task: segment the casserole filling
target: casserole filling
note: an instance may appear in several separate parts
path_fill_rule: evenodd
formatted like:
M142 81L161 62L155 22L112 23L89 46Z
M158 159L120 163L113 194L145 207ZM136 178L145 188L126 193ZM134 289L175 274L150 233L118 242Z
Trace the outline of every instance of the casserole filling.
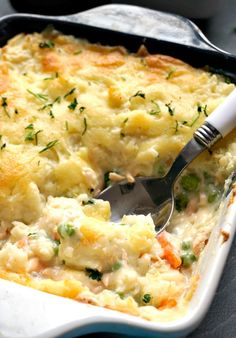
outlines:
M110 222L110 203L94 198L107 185L125 178L132 181L138 176L162 176L167 172L178 153L205 119L227 96L235 87L228 78L200 69L196 69L181 61L165 55L150 55L143 45L137 54L132 54L122 47L111 47L94 44L48 29L40 34L20 34L12 39L1 49L0 80L0 276L34 288L58 295L140 316L153 321L172 320L184 314L199 277L196 268L212 230L218 219L223 188L225 180L236 167L236 152L235 131L218 144L211 153L206 152L190 165L175 187L176 209L166 232L156 236L151 216L124 215L120 222Z

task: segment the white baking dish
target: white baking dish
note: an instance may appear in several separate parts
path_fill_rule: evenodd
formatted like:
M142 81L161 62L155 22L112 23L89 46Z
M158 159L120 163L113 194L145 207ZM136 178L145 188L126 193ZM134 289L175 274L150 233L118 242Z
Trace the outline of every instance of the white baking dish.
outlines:
M183 337L197 327L204 316L213 298L217 286L234 236L236 221L236 201L233 197L233 191L232 186L225 200L225 207L218 224L213 231L199 266L201 276L198 287L190 303L187 315L180 319L169 323L159 323L149 322L134 316L82 303L48 294L0 279L0 337L9 338L39 338L62 337L73 337L82 335L86 333L101 331L123 333L137 336L160 337ZM159 38L165 38L170 41L181 39L182 43L212 50L216 50L191 23L178 17L160 13L136 7L113 5L101 7L69 18L75 21L122 31L128 31L134 34L140 34L141 30L145 30L148 36L154 37L158 34ZM143 17L143 25L133 24L136 18ZM169 32L173 30L173 35L164 36L168 30L169 23ZM176 24L174 31L170 22ZM155 22L155 29L149 30ZM228 238L224 242L225 237L228 232ZM225 236L221 235L223 230Z

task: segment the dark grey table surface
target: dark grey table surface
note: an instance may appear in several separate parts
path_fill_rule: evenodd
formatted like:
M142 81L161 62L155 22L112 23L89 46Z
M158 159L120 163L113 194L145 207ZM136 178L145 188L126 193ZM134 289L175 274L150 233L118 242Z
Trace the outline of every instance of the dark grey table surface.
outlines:
M223 275L213 302L208 313L199 328L187 337L190 338L236 338L236 238L235 238L224 270ZM225 0L222 8L214 17L204 21L198 21L196 22L211 42L223 49L236 55L236 32L233 30L236 26L236 0ZM16 12L10 4L9 0L0 0L0 16ZM101 333L88 335L85 338L127 338L127 336L107 333Z

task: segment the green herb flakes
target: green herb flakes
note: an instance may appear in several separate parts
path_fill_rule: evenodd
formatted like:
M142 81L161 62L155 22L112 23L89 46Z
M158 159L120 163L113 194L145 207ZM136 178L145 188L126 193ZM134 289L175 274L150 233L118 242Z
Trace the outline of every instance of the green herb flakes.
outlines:
M84 124L84 128L82 134L82 136L86 133L88 125L87 124L87 120L85 116L83 120Z
M0 148L2 151L5 147L6 149L6 143L3 143Z
M206 117L208 116L207 109L207 104L203 106L204 105L199 104L198 103L197 108L198 113L199 113L203 112Z
M43 80L53 80L59 77L59 75L57 71L55 74L53 74L49 77L44 78Z
M64 99L65 98L71 95L75 92L76 88L72 88L71 90L64 95Z
M83 206L88 205L94 205L95 204L95 200L93 199L89 199L85 201L82 201L82 204Z
M28 129L33 130L34 128L33 124L32 123L25 127L26 131Z
M52 110L49 111L49 115L53 120L55 117Z
M46 101L48 100L48 96L45 94L39 93L35 93L32 91L28 89L27 88L27 92L34 96L36 98L41 101Z
M145 99L146 98L145 93L144 93L140 90L138 91L132 96L131 96L129 100L130 100L135 97L139 97L143 99Z
M7 98L5 97L0 98L2 99L1 106L2 106L4 111L6 115L10 118L10 116L7 109L8 105L7 100Z
M70 237L74 235L75 233L75 229L73 225L67 223L63 223L58 226L57 230L61 238L62 237L64 240L66 237Z
M154 108L148 113L151 115L157 115L161 113L161 110L159 104L153 100L151 102L154 106Z
M174 67L173 69L172 69L167 73L166 78L168 80L172 77L176 70Z
M103 275L100 271L96 269L86 268L85 270L88 275L88 277L92 279L93 280L101 281Z
M71 110L75 110L78 104L78 102L76 98L74 98L74 99L68 106L69 109Z
M118 261L114 263L111 269L113 273L114 272L118 270L122 267L122 263L119 261Z
M144 294L142 300L145 304L149 303L151 300L151 295L149 294Z
M49 40L41 42L40 42L38 46L39 46L39 48L43 49L47 48L51 48L55 47L55 43L53 41Z
M55 140L50 142L45 146L47 147L44 147L41 151L40 149L39 153L42 153L50 149L56 145L59 141L57 140Z
M176 109L171 106L172 102L166 104L164 105L168 108L168 112L170 116L174 116L175 110Z

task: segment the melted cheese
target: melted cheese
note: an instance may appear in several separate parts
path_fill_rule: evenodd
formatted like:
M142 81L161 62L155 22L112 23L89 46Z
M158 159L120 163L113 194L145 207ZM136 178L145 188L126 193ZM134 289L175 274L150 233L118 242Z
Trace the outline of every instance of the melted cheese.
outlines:
M197 192L188 194L190 199L186 209L174 215L165 237L168 248L156 236L151 216L126 216L118 223L110 222L110 203L93 199L104 187L104 175L110 172L109 179L114 181L126 178L131 181L138 175L159 175L167 171L177 154L191 137L194 131L204 120L206 114L210 114L227 96L234 89L234 85L225 83L222 78L201 69L196 69L179 60L164 55L150 55L142 48L140 54L131 54L122 47L111 47L91 44L86 41L63 35L55 31L46 31L40 34L18 35L12 39L1 49L0 78L0 128L1 132L0 149L0 276L47 292L137 315L149 320L159 321L172 320L185 314L189 300L189 295L196 284L195 263L188 270L181 265L182 241L189 240L196 256L200 256L218 216L216 204L207 202L206 171L212 178L208 186L222 186L226 178L236 167L236 152L235 131L215 148L212 155L205 153L189 167L190 172L198 173L200 182ZM176 188L176 195L182 190L180 183Z

